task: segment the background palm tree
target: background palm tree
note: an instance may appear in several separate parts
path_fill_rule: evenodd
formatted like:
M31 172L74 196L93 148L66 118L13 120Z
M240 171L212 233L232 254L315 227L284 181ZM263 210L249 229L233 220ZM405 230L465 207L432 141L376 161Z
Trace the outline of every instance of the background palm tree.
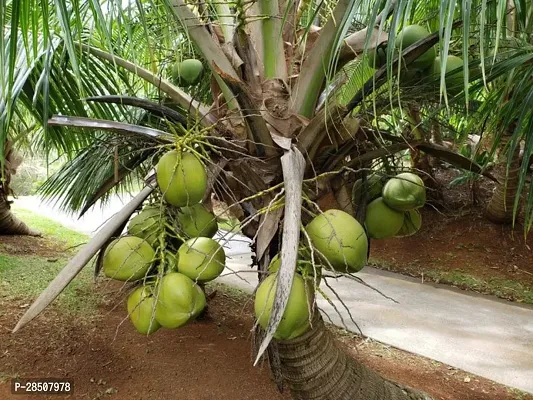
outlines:
M246 235L255 239L258 269L265 269L281 242L282 258L273 316L266 332L258 332L258 358L266 351L278 385L286 384L297 399L427 399L425 394L393 384L361 366L337 347L315 311L313 329L299 338L284 342L271 341L287 300L281 293L289 291L294 274L299 229L328 197L340 198L369 167L386 176L403 167L400 155L408 149L443 158L455 165L481 173L481 169L466 158L431 143L417 131L439 124L442 135L459 140L481 129L491 130L495 149L502 136L500 127L518 121L509 141L511 154L524 139L526 154L532 153L531 118L533 95L530 3L524 0L512 2L501 0L428 1L420 2L383 0L319 2L274 0L185 2L181 0L156 0L89 2L18 0L1 5L2 32L0 143L7 143L15 115L40 124L43 130L34 136L33 145L68 156L70 161L44 184L42 194L59 198L63 206L83 213L99 199L143 181L164 151L182 145L203 155L211 177L210 194L231 206ZM119 234L131 214L153 191L148 178L145 189L73 259L17 325L17 330L38 314L113 236ZM435 44L443 61L450 52L463 57L464 89L454 96L446 91L445 61L440 76L428 76L414 81L405 79L401 69ZM183 89L171 83L169 68L175 60L186 57L200 58L209 69L199 85ZM400 58L393 43L400 28L413 22L425 25L433 34L403 50ZM367 64L367 54L380 44L387 54L387 64L376 71ZM512 6L518 34L506 41L508 7ZM521 165L515 199L526 190L527 165ZM525 227L529 228L533 220L533 188L529 188ZM501 106L509 87L516 88L510 101ZM417 109L417 119L407 118L404 110ZM2 166L7 159L4 148L0 146ZM297 188L283 194L282 186Z

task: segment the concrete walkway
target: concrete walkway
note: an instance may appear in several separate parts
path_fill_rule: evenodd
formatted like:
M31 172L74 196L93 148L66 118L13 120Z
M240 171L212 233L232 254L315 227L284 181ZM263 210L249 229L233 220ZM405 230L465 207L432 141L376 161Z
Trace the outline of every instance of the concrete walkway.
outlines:
M357 275L366 282L398 302L391 301L369 288L345 278L329 281L336 293L341 297L365 336L389 345L436 360L466 371L533 394L533 308L497 300L493 297L469 294L443 285L423 284L413 279L367 267ZM219 280L252 293L257 283L257 276L250 267L251 257L248 238L237 236L224 245L228 258L227 269ZM92 211L87 217L87 223L73 219L50 208L42 205L35 199L22 199L17 205L57 220L72 228L88 234L120 208L120 201L116 200L104 211ZM334 301L335 308L322 299L317 304L335 324L357 333L358 329L350 320L348 313L338 300ZM335 299L335 295L322 285L329 297ZM231 272L240 272L239 276Z

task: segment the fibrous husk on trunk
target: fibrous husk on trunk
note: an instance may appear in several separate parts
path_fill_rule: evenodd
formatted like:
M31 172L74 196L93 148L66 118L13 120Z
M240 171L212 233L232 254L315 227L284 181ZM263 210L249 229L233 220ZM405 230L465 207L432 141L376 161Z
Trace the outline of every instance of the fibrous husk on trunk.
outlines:
M10 204L8 197L11 193L10 185L11 175L15 174L18 167L21 163L22 159L14 150L11 142L9 139L4 145L4 154L5 154L3 174L0 174L0 235L24 235L39 236L41 233L28 227L24 222L20 220L11 212Z
M335 340L332 334L326 327L319 312L315 312L311 329L303 335L295 339L276 342L284 382L291 392L292 396L295 400L426 400L432 400L427 394L400 385L387 380L366 367L343 350Z
M9 202L2 186L0 184L0 235L18 235L41 236L40 232L30 228L22 221L15 216L11 211Z

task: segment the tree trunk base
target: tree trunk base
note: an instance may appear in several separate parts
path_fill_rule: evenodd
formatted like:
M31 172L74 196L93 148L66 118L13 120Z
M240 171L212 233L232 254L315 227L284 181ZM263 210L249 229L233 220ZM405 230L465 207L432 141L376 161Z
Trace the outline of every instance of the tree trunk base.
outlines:
M17 218L12 212L6 195L2 192L2 188L0 188L0 235L18 235L41 236L40 232L30 228L22 221Z
M326 328L319 312L315 312L312 329L296 339L284 341L277 341L283 379L295 400L432 400L428 395L386 380L351 357L342 349L338 346L331 332Z

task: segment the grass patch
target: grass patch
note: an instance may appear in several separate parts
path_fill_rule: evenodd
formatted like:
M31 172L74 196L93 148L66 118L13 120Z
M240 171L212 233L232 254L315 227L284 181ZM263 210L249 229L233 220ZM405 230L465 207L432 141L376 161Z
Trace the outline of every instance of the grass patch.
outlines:
M57 222L22 208L18 208L14 205L12 209L15 215L26 223L31 227L41 232L44 237L60 242L68 247L74 247L87 242L90 238L86 235L69 229Z
M493 277L487 279L479 278L459 269L448 271L429 269L420 269L420 265L417 264L417 268L401 268L396 266L392 263L372 258L371 265L377 268L401 273L418 278L419 277L432 282L452 285L461 289L474 291L479 293L491 295L504 299L527 304L533 304L533 288L532 288L517 281Z
M0 293L8 299L26 299L30 301L40 294L63 268L68 259L49 260L45 258L34 256L10 256L0 253ZM54 302L63 311L74 314L91 314L97 311L98 297L93 287L92 272L91 268L86 268L77 276Z
M12 255L0 252L0 294L8 300L13 299L19 299L30 302L38 296L49 284L63 268L68 261L75 253L75 249L60 254L54 257L45 257L34 255ZM93 273L91 267L86 267L69 285L53 303L63 312L74 314L94 314L97 310L98 298L93 286ZM32 227L41 231L44 237L50 241L59 243L63 247L75 247L88 241L89 237L71 230L54 221L27 210L15 208L14 213Z

